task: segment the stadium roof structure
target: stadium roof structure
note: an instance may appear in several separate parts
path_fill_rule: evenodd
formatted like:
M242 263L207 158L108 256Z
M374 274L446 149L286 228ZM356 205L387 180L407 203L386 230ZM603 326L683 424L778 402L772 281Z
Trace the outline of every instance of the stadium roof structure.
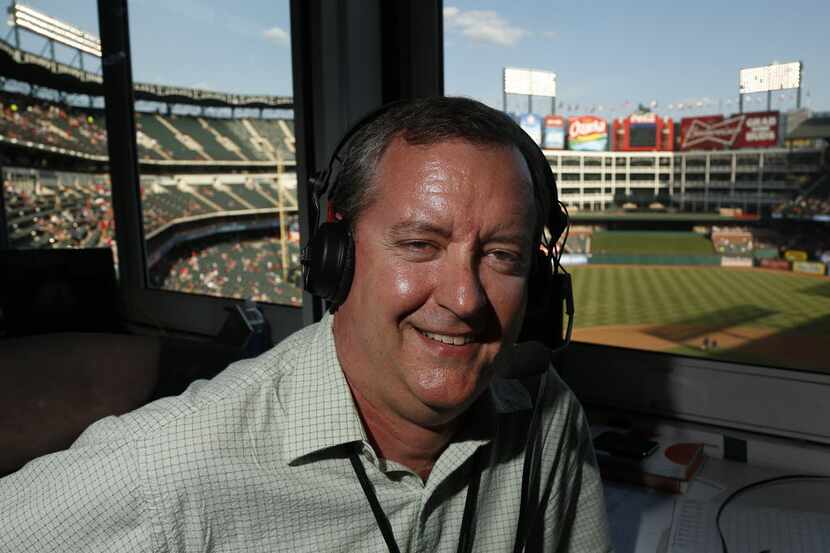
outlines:
M103 96L103 81L101 75L20 49L0 38L0 72L4 77L72 94ZM134 93L136 100L142 100L166 103L176 103L208 107L277 109L293 109L293 98L285 96L232 94L195 88L180 87L146 83L134 83Z
M824 114L812 117L804 121L793 130L787 137L788 140L803 139L825 139L830 140L830 114Z

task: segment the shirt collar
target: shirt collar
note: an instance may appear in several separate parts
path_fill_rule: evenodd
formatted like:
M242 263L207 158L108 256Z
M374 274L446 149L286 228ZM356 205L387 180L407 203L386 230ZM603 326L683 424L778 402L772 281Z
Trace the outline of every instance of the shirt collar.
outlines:
M316 327L311 343L301 353L293 373L294 383L285 404L287 423L283 440L283 455L286 463L294 464L307 455L350 443L363 441L367 439L349 388L337 358L332 327L333 316L327 313Z
M294 384L284 402L287 423L283 437L283 455L285 463L296 464L304 457L350 443L368 441L350 390L337 357L332 326L333 316L327 312L317 325L310 345L302 352L293 373ZM468 423L453 441L463 443L474 448L488 442L496 435L499 416L533 408L527 389L519 381L496 378L466 416Z

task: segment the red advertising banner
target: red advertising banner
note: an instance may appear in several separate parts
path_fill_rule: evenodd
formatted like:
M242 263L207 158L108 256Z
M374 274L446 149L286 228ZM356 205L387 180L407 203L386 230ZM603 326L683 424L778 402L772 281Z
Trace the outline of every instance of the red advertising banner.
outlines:
M778 144L779 112L775 111L768 112L759 112L743 114L744 119L742 129L735 142L734 148L767 148L776 146Z
M760 266L763 268L771 269L788 271L790 269L790 265L788 261L780 259L760 259Z
M773 147L778 144L779 112L775 111L738 114L725 119L723 115L717 115L682 118L681 123L681 131L680 150L715 150L745 148L764 148Z
M622 119L616 119L613 123L613 134L614 138L613 149L619 151L669 151L674 149L674 126L672 118L663 118L653 113L637 113Z

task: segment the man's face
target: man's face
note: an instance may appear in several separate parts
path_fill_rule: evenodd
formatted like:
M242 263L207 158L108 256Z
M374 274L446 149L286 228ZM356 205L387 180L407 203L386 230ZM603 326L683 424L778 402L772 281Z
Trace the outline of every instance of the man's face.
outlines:
M451 141L417 147L395 138L376 167L374 199L357 220L355 235L355 274L350 293L336 315L334 324L338 355L350 384L377 409L402 416L412 422L439 424L451 421L468 407L491 380L493 360L503 344L516 340L524 313L536 213L528 168L521 154L513 147L481 146L462 141Z

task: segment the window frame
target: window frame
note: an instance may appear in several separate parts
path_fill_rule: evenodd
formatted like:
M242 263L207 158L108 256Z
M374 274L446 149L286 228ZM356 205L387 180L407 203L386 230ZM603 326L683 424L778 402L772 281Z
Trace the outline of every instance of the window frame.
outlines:
M291 0L291 23L297 151L298 196L302 237L308 236L310 192L305 184L309 174L326 163L337 140L349 125L371 109L391 99L443 93L443 13L441 0L394 2L361 2L313 0ZM830 374L768 368L576 342L560 357L559 372L585 404L609 407L822 444L830 444L830 428L821 428L821 421L830 420L830 403L819 400L830 393ZM127 319L148 327L214 337L230 308L241 303L237 300L197 296L147 288L141 239L138 246L118 249L123 278ZM130 77L126 0L99 0L108 113L117 106L122 118L132 111ZM134 186L112 189L118 245L141 238L134 135L113 135L108 127L108 135L120 138L110 142L111 169L128 160L127 174ZM302 309L265 304L263 310L277 339L320 318L324 306L306 294ZM111 25L122 35L110 39Z
M314 0L290 0L292 64L300 232L303 242L309 234L311 191L307 185L308 176L328 164L329 155L345 130L366 113L392 99L443 93L443 55L442 6L440 0L410 0L392 3L375 0L361 2ZM197 295L149 288L139 193L139 180L127 0L97 0L101 33L104 87L112 193L122 297L122 309L129 324L145 331L185 334L211 339L217 335L228 315L243 300ZM273 342L321 318L325 307L320 300L304 292L302 308L265 303L257 304L271 325Z

